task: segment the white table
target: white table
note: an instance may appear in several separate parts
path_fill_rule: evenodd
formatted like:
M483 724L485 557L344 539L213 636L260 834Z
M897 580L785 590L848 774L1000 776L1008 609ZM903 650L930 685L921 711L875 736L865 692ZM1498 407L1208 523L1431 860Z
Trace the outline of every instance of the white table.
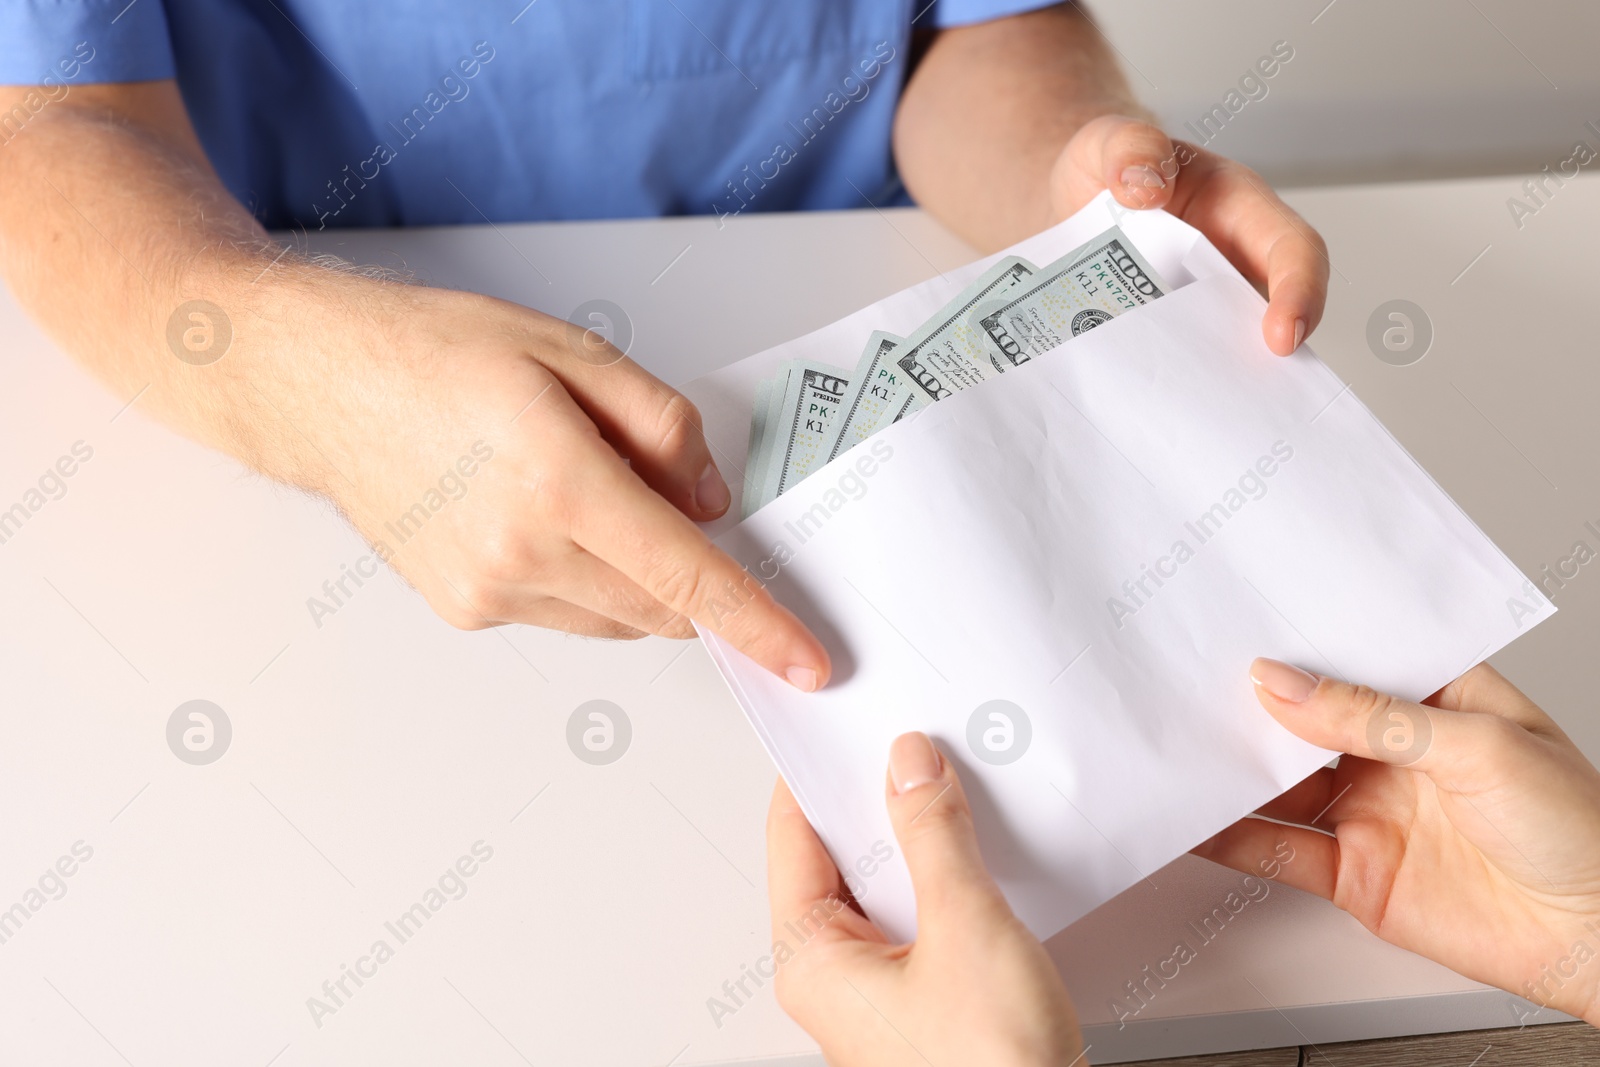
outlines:
M773 771L699 646L656 640L613 646L524 628L462 634L437 621L397 579L378 577L317 628L305 602L367 549L324 505L271 485L163 429L90 381L0 297L0 511L81 439L94 455L0 547L0 665L7 732L0 753L0 910L11 907L79 840L94 851L0 946L0 1050L28 1064L701 1064L787 1056L820 1063L766 991L717 1027L705 1002L767 949L762 826ZM1328 236L1338 270L1317 349L1512 558L1534 576L1600 527L1592 321L1600 182L1572 183L1519 233L1504 206L1514 181L1304 191L1291 198ZM608 298L628 310L637 359L678 382L819 325L972 254L919 213L847 214L582 224L319 235L314 247L567 314L588 298ZM1512 1000L1375 941L1333 908L1283 888L1248 910L1123 1030L1108 1004L1228 890L1231 874L1185 859L1053 940L1100 1061L1513 1024ZM1561 615L1495 659L1598 757L1600 562L1556 593ZM1397 296L1424 306L1438 331L1430 354L1412 367L1381 364L1363 339L1370 311ZM589 699L614 700L633 722L631 749L608 767L581 763L564 743L568 714ZM227 754L204 767L180 762L165 740L169 715L196 697L221 705L234 728ZM494 855L403 944L386 928L480 839ZM382 938L394 951L317 1026L306 1002Z

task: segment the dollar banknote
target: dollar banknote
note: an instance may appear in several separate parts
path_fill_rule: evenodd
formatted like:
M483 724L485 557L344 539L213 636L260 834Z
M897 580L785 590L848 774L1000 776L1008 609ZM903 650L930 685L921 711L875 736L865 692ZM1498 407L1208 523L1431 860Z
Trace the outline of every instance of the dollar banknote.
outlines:
M750 439L743 479L742 502L742 513L746 518L755 508L755 504L764 474L763 453L768 444L770 420L768 409L772 392L781 385L783 378L776 382L772 380L762 380L757 385L754 399Z
M832 427L849 384L849 371L831 365L806 361L790 361L785 367L782 399L769 406L769 415L776 414L764 431L766 442L761 457L761 481L754 500L745 502L746 514L773 500L826 462Z
M906 344L906 339L883 331L872 334L850 377L850 384L826 448L826 462L871 436L879 422L887 416L886 425L905 415L912 393L903 389L898 367L891 358L894 351Z
M1115 227L1034 274L1025 285L1016 287L980 318L980 327L988 345L987 360L997 370L1019 365L1133 308L1155 300L1166 292L1166 285L1119 229Z
M754 461L747 469L747 475L750 479L750 488L745 500L758 500L765 480L765 471L774 445L777 426L783 421L779 409L786 394L792 363L785 363L780 366L777 377L767 382L764 396L760 397L756 416L760 423L760 442L754 457Z
M1000 261L937 313L892 354L905 384L924 393L926 399L933 402L975 385L996 372L988 358L990 346L976 313L998 307L1003 297L1018 289L1037 269L1019 257L1008 257Z
M1041 269L1018 257L1003 258L906 338L882 331L872 333L853 370L807 361L785 361L774 378L757 384L741 510L746 517L842 453L923 407L1021 365L1084 332L1165 295L1167 285L1117 226Z

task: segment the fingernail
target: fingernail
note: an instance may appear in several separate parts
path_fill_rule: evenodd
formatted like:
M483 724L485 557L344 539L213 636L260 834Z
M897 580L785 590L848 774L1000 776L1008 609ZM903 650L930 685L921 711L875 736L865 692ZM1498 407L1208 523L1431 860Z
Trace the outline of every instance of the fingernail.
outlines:
M1297 350L1303 342L1306 331L1306 322L1302 319L1296 319L1295 324L1295 330L1292 350Z
M1279 699L1293 703L1300 703L1306 700L1318 685L1318 677L1282 662L1267 658L1258 658L1252 664L1250 674L1252 681Z
M919 732L913 732L899 736L892 745L890 753L890 775L897 793L902 794L939 779L942 773L942 758L927 735Z
M1148 189L1157 190L1165 188L1167 180L1155 169L1149 165L1129 165L1120 175L1121 184L1134 189Z
M804 692L814 692L817 687L817 672L813 669L804 667L794 666L788 668L785 673L785 677L791 685Z
M708 463L697 483L694 494L697 506L703 511L709 513L720 513L730 504L730 492L714 463Z

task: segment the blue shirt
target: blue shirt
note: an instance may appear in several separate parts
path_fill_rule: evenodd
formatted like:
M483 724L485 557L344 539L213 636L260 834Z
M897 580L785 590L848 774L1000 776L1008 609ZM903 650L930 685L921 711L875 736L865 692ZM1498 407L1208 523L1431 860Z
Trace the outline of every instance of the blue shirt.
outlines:
M0 0L0 84L50 85L26 107L45 106L76 84L176 78L199 138L227 187L269 227L385 226L859 207L902 200L890 152L891 123L910 60L912 30L970 23L1045 6L1044 0L526 0ZM15 113L0 116L0 142L14 134Z

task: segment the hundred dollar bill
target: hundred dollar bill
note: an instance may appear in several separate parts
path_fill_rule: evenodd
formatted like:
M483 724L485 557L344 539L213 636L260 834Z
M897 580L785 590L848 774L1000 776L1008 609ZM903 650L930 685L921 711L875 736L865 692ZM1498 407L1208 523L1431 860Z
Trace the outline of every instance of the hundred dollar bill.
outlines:
M1000 261L906 339L881 331L872 335L852 374L828 365L794 361L784 364L775 379L758 384L741 508L746 517L836 456L920 408L1016 366L1132 308L1160 298L1168 287L1117 226L1041 270L1016 256Z
M770 444L763 457L764 471L756 507L766 505L827 462L826 448L834 420L850 384L847 371L831 365L798 360L787 363L787 380L782 401L774 406L779 418L769 430Z
M856 431L856 435L862 440L869 438L884 428L898 422L931 403L922 391L906 383L901 383L887 399L877 420L871 426L863 426Z
M1116 226L1039 271L1024 284L1010 291L1003 302L982 316L980 326L988 345L987 360L997 371L1020 364L1131 309L1159 298L1167 291L1166 285Z
M892 356L906 385L921 392L927 400L935 401L977 384L1000 370L989 361L989 344L973 312L994 308L1001 297L1012 293L1038 270L1020 257L1008 257L1000 261L917 330Z
M746 517L755 510L755 502L764 474L762 459L767 444L768 432L771 421L768 417L768 408L771 394L775 387L775 381L763 380L757 384L753 407L749 446L746 459L741 497L741 516Z
M842 403L827 444L824 463L864 440L874 432L882 417L889 413L891 404L898 408L898 413L888 418L886 425L905 413L910 394L903 390L898 366L893 362L892 353L906 344L906 339L878 330L873 334L850 376L850 388Z
M752 425L753 456L746 469L749 490L742 496L741 511L743 517L747 517L765 503L761 496L772 454L778 426L783 422L779 409L786 394L792 363L781 364L775 377L758 385L757 403Z

